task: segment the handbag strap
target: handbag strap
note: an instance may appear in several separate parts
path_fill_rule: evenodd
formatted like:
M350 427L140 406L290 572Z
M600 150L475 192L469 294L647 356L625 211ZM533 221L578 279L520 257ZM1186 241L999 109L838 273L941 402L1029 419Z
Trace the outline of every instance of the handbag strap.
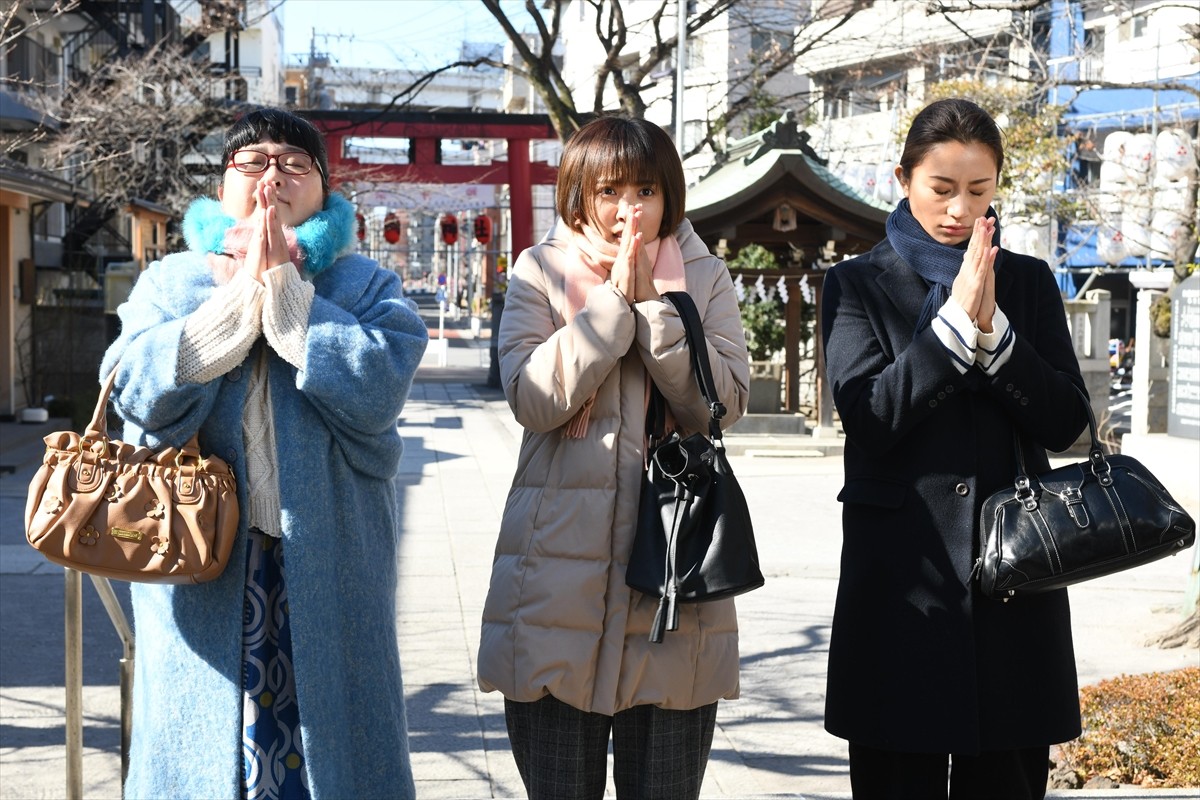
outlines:
M710 412L709 431L710 438L719 446L723 447L720 420L725 416L727 409L719 400L712 374L707 345L700 316L693 300L688 293L681 291L663 293L663 297L670 300L677 310L684 325L685 334L691 356L693 371L701 393L707 404Z
M1107 487L1111 482L1111 468L1106 459L1104 451L1098 435L1098 428L1093 410L1087 396L1079 386L1072 381L1071 385L1082 402L1089 421L1090 444L1088 458L1093 473L1102 485ZM1032 510L1031 505L1036 507L1036 502L1032 495L1032 490L1029 477L1030 471L1026 463L1024 451L1019 434L1014 426L1013 437L1017 473L1014 484L1017 491L1017 499L1022 501L1027 509Z
M115 385L117 367L114 367L102 384L95 409L93 415L84 432L82 439L107 440L108 436L107 419L107 406L111 392Z
M88 443L104 443L104 452L107 452L109 442L107 420L107 407L116 379L119 363L117 363L103 382L92 417L81 437L80 446L81 452L90 448ZM199 452L198 429L180 449L176 461L177 465L194 462L203 470L203 460Z

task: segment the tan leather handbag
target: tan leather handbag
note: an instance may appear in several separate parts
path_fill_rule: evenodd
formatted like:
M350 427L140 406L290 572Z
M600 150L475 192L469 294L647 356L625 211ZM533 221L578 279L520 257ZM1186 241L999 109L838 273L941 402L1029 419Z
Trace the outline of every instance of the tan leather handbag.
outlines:
M239 510L234 476L227 463L218 458L201 456L196 435L181 449L167 448L160 452L108 439L106 407L115 379L115 368L103 385L92 420L83 435L63 430L44 437L47 447L43 462L29 486L25 517L27 542L53 563L98 576L127 581L165 583L202 583L218 577L226 566L237 531Z

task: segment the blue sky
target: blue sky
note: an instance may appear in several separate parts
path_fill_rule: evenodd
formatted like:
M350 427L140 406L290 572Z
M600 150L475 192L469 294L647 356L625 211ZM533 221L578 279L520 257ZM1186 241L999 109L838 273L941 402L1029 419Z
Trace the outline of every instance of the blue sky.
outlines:
M457 60L461 41L502 43L507 39L496 21L478 0L285 0L282 7L284 30L284 52L288 59L308 53L315 34L316 51L329 53L333 63L342 66L428 70ZM504 0L503 7L512 15L518 30L526 30L528 20L520 0Z

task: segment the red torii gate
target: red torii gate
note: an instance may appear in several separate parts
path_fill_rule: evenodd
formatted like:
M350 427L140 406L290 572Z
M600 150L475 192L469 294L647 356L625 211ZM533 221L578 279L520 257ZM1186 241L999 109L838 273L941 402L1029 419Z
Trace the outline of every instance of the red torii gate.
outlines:
M346 157L345 139L362 137L401 138L410 140L409 164L371 164L369 168L385 180L443 184L506 184L510 185L511 244L514 257L534 243L532 204L532 185L555 185L558 169L543 162L531 162L529 152L530 140L559 138L547 115L537 114L406 112L339 110L304 110L299 112L323 132L326 138L331 176L335 179L343 167L365 167L358 159ZM507 141L508 161L495 160L489 165L448 165L440 163L440 140L503 139Z

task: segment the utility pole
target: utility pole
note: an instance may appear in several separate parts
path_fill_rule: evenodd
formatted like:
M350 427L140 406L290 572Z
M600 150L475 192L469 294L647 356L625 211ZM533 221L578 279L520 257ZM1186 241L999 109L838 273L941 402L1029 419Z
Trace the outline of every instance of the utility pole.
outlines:
M677 0L677 29L675 107L675 137L677 149L682 157L684 150L684 120L683 107L685 86L684 81L684 75L686 55L687 12L688 0Z
M315 108L315 60L316 56L315 43L316 34L315 27L311 29L310 44L310 50L307 68L306 92L307 96L306 104L309 109Z

